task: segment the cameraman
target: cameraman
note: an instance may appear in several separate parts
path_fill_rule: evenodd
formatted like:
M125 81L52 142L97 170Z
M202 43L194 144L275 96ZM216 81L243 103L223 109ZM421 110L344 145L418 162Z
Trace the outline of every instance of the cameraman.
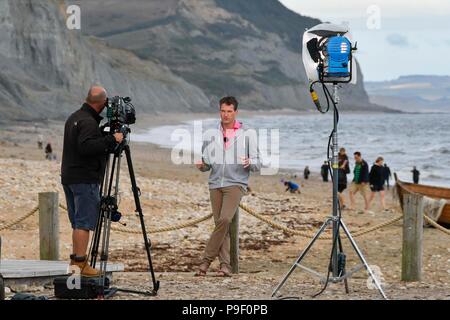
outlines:
M70 256L70 264L80 268L81 276L96 276L100 273L88 264L87 251L89 240L89 231L95 231L99 211L100 199L99 186L103 177L104 170L106 163L106 155L114 149L117 143L121 143L123 139L122 133L104 136L99 127L101 119L100 114L105 107L107 98L106 90L98 86L92 86L89 91L86 101L79 110L73 113L68 119L65 124L61 174L61 179L66 198L69 217L73 230L72 234L73 252Z

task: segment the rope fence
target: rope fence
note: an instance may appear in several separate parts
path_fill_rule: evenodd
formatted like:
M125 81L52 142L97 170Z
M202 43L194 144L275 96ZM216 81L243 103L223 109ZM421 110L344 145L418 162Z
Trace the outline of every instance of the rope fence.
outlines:
M3 225L0 225L0 231L2 231L10 228L20 223L31 216L39 210L38 206L32 209L32 210L21 216Z
M450 235L450 230L447 229L443 227L430 218L424 214L424 219L431 225L437 229L448 235Z
M291 234L300 236L306 238L313 238L316 233L298 231L293 229L291 229L273 221L258 213L253 210L245 205L241 204L240 206L244 211L258 219L268 224L274 228L285 232ZM355 237L361 236L377 230L403 219L403 216L399 216L384 222L376 225L365 229L359 230L355 232L352 232L352 236ZM325 236L321 236L318 240L331 240L333 235L327 235Z
M261 214L244 204L240 204L240 208L245 212L275 229L280 230L289 234L299 236L310 239L314 237L315 233L306 231L301 231L290 228L280 223L274 221ZM213 215L209 214L196 219L186 221L186 222L169 226L147 229L148 233L151 234L173 231L195 226L210 219ZM403 216L400 215L377 225L351 232L353 237L359 237L393 224L403 219ZM0 226L0 231L8 229L20 223L33 215L39 210L37 206L30 211L23 215L7 223ZM143 230L130 228L123 226L112 226L111 229L119 232L131 234L141 234ZM450 231L441 226L430 218L424 214L423 215L425 220L438 230L450 236ZM318 240L332 240L332 235L322 235ZM67 209L64 205L60 204L59 207L67 212Z

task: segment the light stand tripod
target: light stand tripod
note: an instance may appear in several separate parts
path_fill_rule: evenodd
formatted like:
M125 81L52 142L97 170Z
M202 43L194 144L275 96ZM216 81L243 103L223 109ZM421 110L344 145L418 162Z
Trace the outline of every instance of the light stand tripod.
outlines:
M153 268L150 250L151 248L151 243L147 235L144 219L140 202L140 190L137 186L131 156L130 146L125 138L114 152L108 155L104 176L100 190L101 199L100 208L96 229L92 240L90 253L91 257L91 265L95 267L99 250L100 241L101 241L100 264L100 281L98 295L101 298L105 297L106 277L106 269L108 258L111 222L120 220L120 213L117 211L118 207L117 198L119 189L120 167L122 153L125 152L136 210L139 216L149 268L152 279L153 291L139 291L126 289L112 288L106 291L106 297L109 297L118 291L155 296L159 288L159 281L156 280ZM114 183L114 190L112 189Z
M371 269L350 233L341 216L340 211L338 197L338 172L339 168L338 159L338 136L337 132L338 118L337 105L339 101L338 92L338 87L337 83L333 83L333 102L334 110L332 140L332 165L333 197L332 216L327 218L313 238L296 260L288 272L272 293L272 298L280 290L294 270L298 267L303 269L317 276L323 281L325 279L337 284L340 280L345 282L346 293L348 293L348 288L347 279L354 273L365 267L376 287L384 299L388 299L387 298L378 280ZM333 237L331 260L328 272L328 276L326 277L311 269L300 264L303 259L324 230L332 224L332 239ZM341 240L339 232L340 227L344 232L362 263L347 273L345 271L345 256L343 253ZM332 273L332 277L328 278L330 270ZM340 245L336 247L336 241ZM328 90L325 86L324 89Z

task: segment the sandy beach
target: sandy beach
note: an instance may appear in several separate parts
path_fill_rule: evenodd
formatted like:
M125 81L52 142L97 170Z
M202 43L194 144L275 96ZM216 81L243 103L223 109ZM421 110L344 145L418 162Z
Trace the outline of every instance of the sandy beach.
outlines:
M153 245L154 266L161 284L159 295L155 299L269 299L271 292L309 240L305 237L295 236L274 228L241 210L240 217L240 274L228 279L214 277L198 278L193 276L213 225L212 219L195 226L175 231L150 234ZM0 164L2 168L0 203L0 226L22 215L36 206L38 192L58 191L61 204L66 204L60 181L60 167L63 133L63 122L50 122L34 125L30 123L13 124L0 130ZM142 192L141 198L146 224L149 229L171 226L207 215L210 211L209 195L207 185L208 174L199 172L193 165L173 165L170 160L170 151L151 144L131 142L132 153L138 184ZM401 271L402 221L355 238L370 265L379 266L387 296L392 299L450 299L450 248L448 235L432 228L425 228L423 238L423 278L421 282L405 283L400 280ZM244 197L243 203L278 223L299 231L314 232L331 212L331 183L322 182L318 172L313 172L309 180L297 178L302 187L300 195L286 193L280 178L291 178L292 171L282 170L275 176L252 175L250 182L252 192ZM138 288L147 281L145 252L142 246L142 235L113 231L111 242L111 261L125 263L125 272L114 275L118 284ZM37 214L0 233L3 240L2 259L39 259L39 235ZM371 213L360 214L355 210L344 210L343 217L352 233L378 224L402 214L391 189L387 194L388 212L383 212L377 201L372 204ZM350 294L345 295L343 284L331 284L318 299L380 299L377 291L368 288L366 272L360 271L349 280ZM308 299L322 287L319 281L298 268L283 289L283 294ZM136 229L140 226L134 211L134 203L126 170L122 170L120 200L120 210L129 229ZM304 264L322 272L326 270L332 241L317 241ZM188 115L171 114L144 117L136 127L142 128L175 123L180 121L217 116L212 114ZM71 252L71 230L66 212L60 211L60 259L65 260ZM37 148L37 134L44 134L44 141L51 140L57 161L44 160L44 151ZM348 268L359 263L349 243L344 238L343 242ZM118 294L117 299L142 299L140 296ZM27 289L51 294L51 287ZM363 208L362 198L357 195L357 208ZM212 271L218 267L214 263Z

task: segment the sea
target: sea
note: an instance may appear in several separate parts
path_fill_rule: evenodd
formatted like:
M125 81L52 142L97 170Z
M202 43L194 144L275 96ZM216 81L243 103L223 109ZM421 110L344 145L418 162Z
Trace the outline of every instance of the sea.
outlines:
M412 169L415 165L420 172L420 183L450 187L450 114L424 113L411 114L371 113L346 113L339 114L338 131L338 146L346 148L352 169L354 164L353 153L358 150L371 166L378 156L383 156L393 175L394 171L402 181L412 181ZM261 136L265 136L269 146L262 149L266 155L279 155L278 167L286 169L293 169L301 179L304 166L309 166L311 173L319 173L321 165L327 158L327 149L328 139L333 127L333 113L323 114L258 115L238 118L247 128L255 129ZM201 138L198 134L199 126L203 130L216 127L219 121L213 118L181 122L180 124L155 127L133 133L132 140L151 143L166 148L176 147L189 151L197 151ZM179 138L183 133L191 138ZM272 142L278 142L272 150Z

